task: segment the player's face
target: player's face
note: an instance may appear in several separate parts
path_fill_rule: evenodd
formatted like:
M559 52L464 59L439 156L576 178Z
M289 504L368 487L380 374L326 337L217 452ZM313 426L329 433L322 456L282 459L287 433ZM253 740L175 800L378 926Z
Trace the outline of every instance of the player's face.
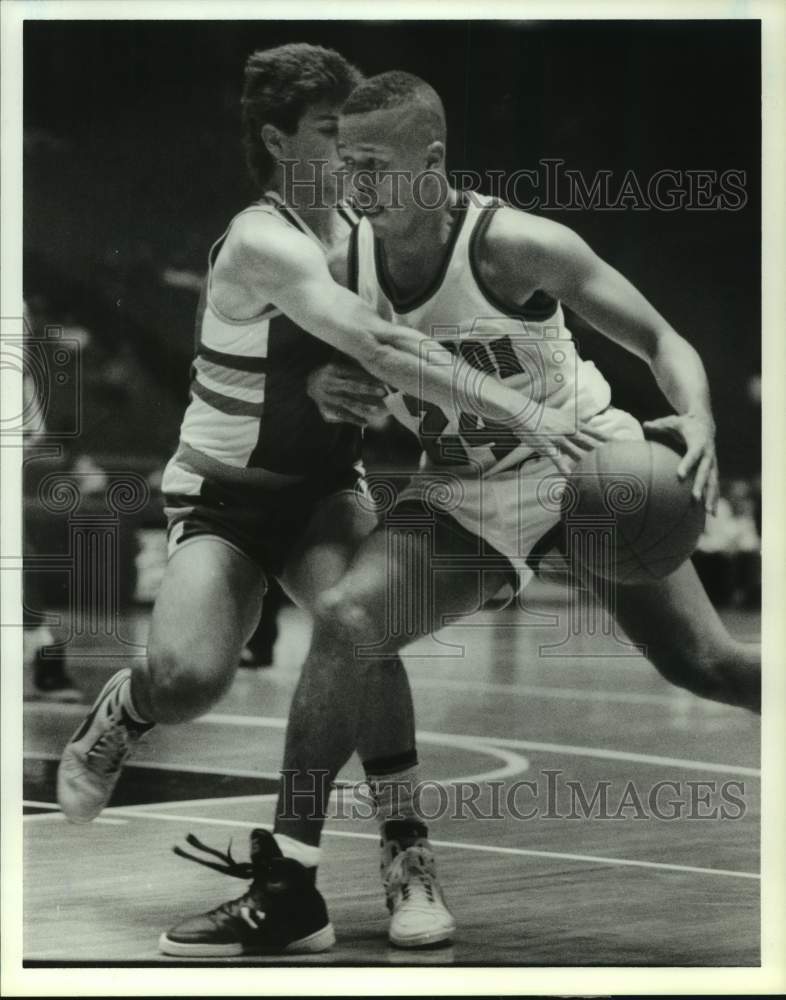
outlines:
M338 155L336 145L339 105L325 101L307 108L302 116L294 133L283 137L282 151L286 160L293 161L291 168L293 179L302 185L299 189L301 195L313 186L315 204L335 205L340 180L345 169Z
M339 119L338 150L349 176L359 208L369 220L374 230L380 237L405 234L415 226L424 209L426 186L423 182L424 171L429 167L426 147L400 111L390 110L350 115Z

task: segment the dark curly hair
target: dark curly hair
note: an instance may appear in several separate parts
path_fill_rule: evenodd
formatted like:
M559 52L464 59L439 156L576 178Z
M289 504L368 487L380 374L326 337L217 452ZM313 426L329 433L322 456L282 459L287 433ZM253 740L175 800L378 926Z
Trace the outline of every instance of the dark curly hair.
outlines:
M300 119L309 106L325 100L343 102L349 94L363 79L362 73L335 50L303 43L294 43L253 52L246 61L241 102L243 144L248 168L254 182L261 191L268 182L276 164L261 138L262 125L271 124L291 135L296 131Z

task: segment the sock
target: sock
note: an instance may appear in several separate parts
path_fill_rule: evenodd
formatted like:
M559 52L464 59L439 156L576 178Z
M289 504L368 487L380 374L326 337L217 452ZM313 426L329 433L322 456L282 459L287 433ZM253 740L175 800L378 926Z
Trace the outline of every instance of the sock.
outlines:
M416 749L412 748L404 753L386 758L378 758L364 762L364 768L375 805L383 839L405 837L414 839L427 837L427 828L417 813L416 792L418 781L418 762ZM407 836L406 830L412 830Z
M388 820L381 826L382 847L386 841L396 841L403 850L425 841L428 847L428 827L422 821L412 818L400 820Z
M283 856L294 860L308 868L314 868L318 866L321 855L321 848L297 840L284 834L274 833L274 838Z
M125 682L121 684L118 692L120 705L124 708L133 721L140 726L148 729L155 725L154 721L146 718L139 712L133 700L131 688L132 688L130 676Z

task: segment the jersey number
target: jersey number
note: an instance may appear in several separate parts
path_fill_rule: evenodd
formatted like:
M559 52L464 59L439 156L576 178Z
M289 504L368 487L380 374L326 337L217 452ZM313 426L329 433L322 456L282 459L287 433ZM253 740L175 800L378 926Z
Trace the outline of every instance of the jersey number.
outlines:
M467 464L469 461L464 442L472 447L489 446L496 459L500 460L521 442L503 425L485 419L474 413L460 412L458 434L448 435L443 433L449 422L448 418L438 406L409 394L402 394L403 401L409 414L420 418L419 435L424 450L435 465ZM466 340L457 345L451 341L441 341L440 345L454 353L459 353L466 362L476 369L505 378L523 371L509 337L505 336L489 342Z

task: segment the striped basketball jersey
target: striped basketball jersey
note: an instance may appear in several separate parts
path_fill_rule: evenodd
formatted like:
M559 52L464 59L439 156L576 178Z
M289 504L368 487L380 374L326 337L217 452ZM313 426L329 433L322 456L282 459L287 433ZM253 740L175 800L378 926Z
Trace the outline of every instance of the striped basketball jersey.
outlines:
M329 477L332 471L352 469L360 460L360 430L347 424L326 424L306 391L307 375L334 357L334 349L306 332L271 304L248 319L234 320L221 313L214 300L212 290L214 264L236 218L249 213L262 213L276 225L294 227L323 246L308 226L272 192L234 217L209 252L207 276L197 317L197 347L191 375L190 400L182 423L178 448L165 470L162 485L164 493L197 495L205 478L227 485L278 486L309 478ZM352 209L341 207L338 213L348 229L358 221Z
M484 252L484 237L501 201L475 194L462 197L453 211L453 224L441 266L429 288L405 301L398 296L387 269L384 244L374 236L369 220L362 220L352 233L349 249L350 286L386 320L415 329L432 338L482 372L496 376L522 394L522 415L536 426L538 413L545 403L581 420L605 408L610 402L610 386L593 364L580 358L558 301L538 290L521 307L501 303L483 282L480 265ZM505 426L483 418L481 404L445 411L410 394L394 391L385 399L392 414L419 437L424 453L422 465L473 466L488 474L501 472L532 454L533 448L522 445Z

